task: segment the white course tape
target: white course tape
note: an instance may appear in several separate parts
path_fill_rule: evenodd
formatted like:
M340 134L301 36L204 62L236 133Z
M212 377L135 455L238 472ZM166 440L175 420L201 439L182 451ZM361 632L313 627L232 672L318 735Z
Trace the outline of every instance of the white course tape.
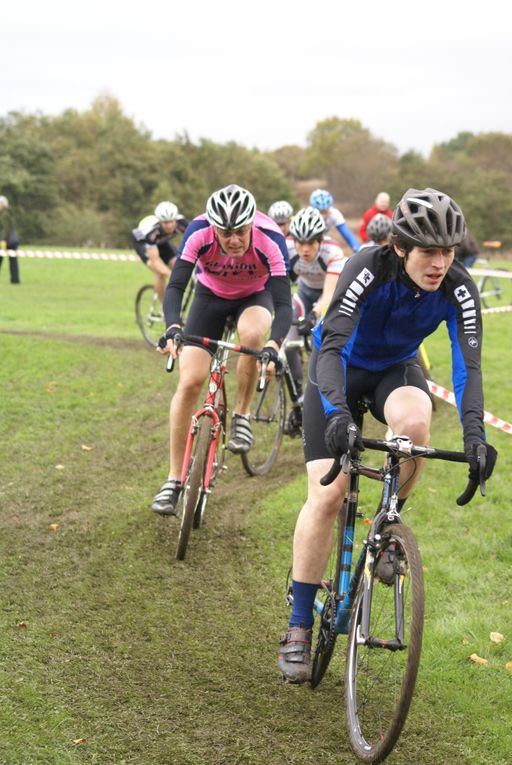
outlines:
M138 255L118 253L75 252L46 250L0 250L0 257L7 256L11 257L42 258L76 260L82 259L86 260L107 261L142 262Z
M512 311L512 305L507 305L505 306L500 306L488 308L481 309L482 315L494 314L508 312Z
M508 279L512 279L512 271L480 268L469 268L468 270L472 277L480 277L478 276L492 277Z
M455 406L456 406L455 396L453 392L437 384L430 380L427 380L429 388L432 394L442 399ZM509 423L497 417L486 411L484 411L484 422L493 426L507 433L512 433L512 424Z

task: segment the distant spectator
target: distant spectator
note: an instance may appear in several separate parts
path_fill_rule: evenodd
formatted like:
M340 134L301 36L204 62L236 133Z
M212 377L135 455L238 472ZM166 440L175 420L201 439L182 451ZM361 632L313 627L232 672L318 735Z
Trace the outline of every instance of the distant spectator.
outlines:
M360 245L359 241L349 228L341 211L337 208L333 206L333 197L331 193L324 189L316 189L311 193L309 201L311 206L319 210L324 220L326 228L325 233L327 234L334 226L335 227L355 254L358 252Z
M9 209L9 203L7 198L3 194L0 198L0 236L2 241L2 245L1 249L15 251L19 248L19 240L15 228L14 220L12 214ZM18 260L17 256L8 255L7 258L9 262L11 284L20 284ZM0 256L0 269L4 258Z
M466 268L470 268L474 264L480 253L478 244L472 235L468 231L464 239L455 249L455 259L462 263Z
M364 212L363 214L359 231L360 237L363 242L367 242L369 238L367 231L367 226L370 220L376 215L380 213L385 215L391 219L392 217L392 212L390 208L390 195L386 192L379 192L376 197L373 206Z

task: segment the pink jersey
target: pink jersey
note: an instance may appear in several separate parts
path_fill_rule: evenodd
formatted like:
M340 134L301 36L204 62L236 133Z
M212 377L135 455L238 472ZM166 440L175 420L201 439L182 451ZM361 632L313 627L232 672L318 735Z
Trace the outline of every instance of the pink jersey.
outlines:
M214 235L214 229L208 222L206 215L197 216L188 227L181 245L179 258L197 265L196 274L198 281L219 297L226 299L241 299L264 289L270 276L287 276L288 257L285 240L279 227L269 216L257 211L254 220L250 247L243 256L234 258L224 253Z

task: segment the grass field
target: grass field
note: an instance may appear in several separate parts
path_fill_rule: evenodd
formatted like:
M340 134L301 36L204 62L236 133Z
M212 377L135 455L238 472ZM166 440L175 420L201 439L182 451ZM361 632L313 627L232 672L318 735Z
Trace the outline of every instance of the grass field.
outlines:
M251 480L233 455L209 506L206 526L193 536L185 563L174 562L175 525L153 516L148 507L166 472L168 402L175 378L165 374L162 359L139 338L133 314L134 296L148 274L139 264L79 261L21 260L21 286L9 285L5 265L0 274L0 342L2 350L0 413L2 476L0 491L2 617L1 622L0 763L10 765L310 765L327 762L345 765L355 762L346 739L341 698L343 641L340 637L331 669L317 691L282 684L276 666L278 637L288 620L284 589L295 519L304 498L305 484L300 443L289 440L271 476ZM430 463L405 520L417 534L424 562L427 600L424 649L416 694L405 730L388 763L401 765L508 765L512 762L511 711L512 672L504 668L512 659L511 589L512 543L509 495L512 489L511 436L489 427L488 438L501 455L486 496L461 509L453 501L465 484L465 469L453 464ZM511 422L510 313L485 317L484 367L487 410ZM462 446L456 410L440 401L434 419L432 445L457 449ZM436 381L450 388L450 363L444 327L427 342ZM362 484L362 504L370 513L377 488ZM487 666L474 665L468 658L473 652L488 660ZM490 641L491 631L505 636L501 644ZM369 432L382 432L370 421Z

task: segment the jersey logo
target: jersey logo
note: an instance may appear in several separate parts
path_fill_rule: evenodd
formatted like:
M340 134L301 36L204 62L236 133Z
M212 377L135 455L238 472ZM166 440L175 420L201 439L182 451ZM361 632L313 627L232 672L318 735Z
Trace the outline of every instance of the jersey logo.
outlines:
M454 290L454 294L457 300L461 305L464 330L464 334L469 335L476 335L476 330L477 312L475 306L475 302L465 285L460 285ZM471 347L478 347L478 343L476 340L476 345L470 343Z
M338 312L348 316L352 314L356 306L356 303L366 287L374 280L374 275L369 269L364 268L352 282L347 289L341 301Z

